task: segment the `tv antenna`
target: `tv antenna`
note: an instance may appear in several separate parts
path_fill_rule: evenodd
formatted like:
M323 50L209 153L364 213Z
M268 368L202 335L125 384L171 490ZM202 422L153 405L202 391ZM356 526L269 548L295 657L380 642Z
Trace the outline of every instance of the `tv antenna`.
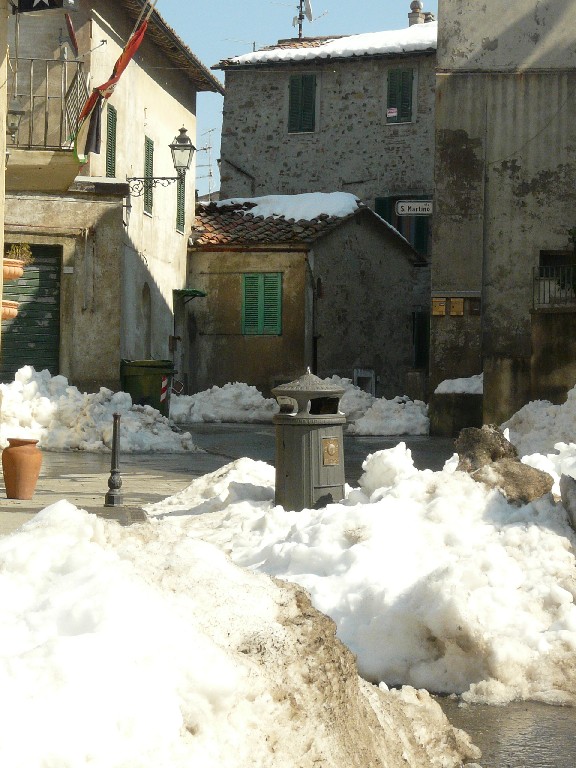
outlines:
M212 144L212 133L217 129L209 129L202 134L202 136L208 136L208 138L205 145L201 147L196 151L201 152L207 152L207 163L197 164L196 169L202 168L207 169L207 172L203 175L195 177L198 179L208 179L208 198L210 202L212 200L213 188L212 152L213 147Z
M305 17L309 22L313 22L313 14L310 0L299 0L298 7L297 5L298 15L293 18L293 26L298 26L298 38L303 38L303 24Z

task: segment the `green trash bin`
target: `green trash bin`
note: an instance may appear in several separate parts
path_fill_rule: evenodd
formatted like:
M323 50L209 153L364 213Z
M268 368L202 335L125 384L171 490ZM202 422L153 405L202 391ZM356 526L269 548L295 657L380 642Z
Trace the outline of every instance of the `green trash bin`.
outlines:
M130 394L135 405L149 405L159 410L162 415L169 417L170 401L170 395L172 387L172 380L175 370L171 360L126 360L122 359L120 369L120 377L122 390Z

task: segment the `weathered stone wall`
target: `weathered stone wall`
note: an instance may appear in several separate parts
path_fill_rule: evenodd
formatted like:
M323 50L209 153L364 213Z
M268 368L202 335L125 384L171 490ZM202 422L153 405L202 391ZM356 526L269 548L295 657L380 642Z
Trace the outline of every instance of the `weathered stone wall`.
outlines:
M440 0L439 63L436 109L436 204L433 241L432 296L438 298L464 297L481 301L482 315L432 316L431 390L442 380L485 372L484 420L499 422L523 405L530 394L532 272L544 250L565 250L569 244L568 231L573 219L576 131L574 105L576 74L565 67L576 64L576 53L568 51L567 20L576 14L573 4L544 2L535 9L494 0L481 6L472 1Z
M340 190L355 194L372 207L375 197L402 194L431 194L433 183L435 53L383 58L312 62L306 64L226 71L226 94L224 107L221 152L221 197L246 196ZM288 86L290 75L299 72L317 73L317 127L313 133L288 133ZM386 124L386 100L387 70L398 67L413 67L415 71L414 110L415 118L410 124Z
M336 374L342 377L353 378L354 368L373 369L376 377L376 395L390 397L406 394L407 374L413 368L414 352L412 338L413 287L415 280L414 254L395 237L376 225L371 215L367 213L362 219L362 225L351 223L322 239L315 245L312 261L313 276L321 280L321 295L316 297L316 320L314 332L317 337L318 376L325 377Z

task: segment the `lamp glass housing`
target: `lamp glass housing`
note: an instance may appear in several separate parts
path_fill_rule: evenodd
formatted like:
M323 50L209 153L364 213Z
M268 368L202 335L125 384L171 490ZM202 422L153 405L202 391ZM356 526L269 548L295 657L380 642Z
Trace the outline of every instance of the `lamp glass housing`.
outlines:
M173 141L169 146L171 150L174 168L179 175L183 175L190 167L195 148L190 139L185 128L182 127L178 136L175 137Z

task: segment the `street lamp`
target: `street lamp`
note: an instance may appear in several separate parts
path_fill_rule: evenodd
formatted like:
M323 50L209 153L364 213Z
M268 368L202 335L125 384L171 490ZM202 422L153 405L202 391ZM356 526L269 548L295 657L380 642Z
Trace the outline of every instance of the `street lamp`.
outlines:
M196 148L194 146L184 127L181 127L178 135L174 138L173 142L169 145L172 155L173 164L177 175L173 177L157 177L153 176L137 177L128 177L127 181L129 184L131 195L137 197L142 195L147 191L157 186L161 186L165 187L176 181L184 180L186 172L189 168Z

